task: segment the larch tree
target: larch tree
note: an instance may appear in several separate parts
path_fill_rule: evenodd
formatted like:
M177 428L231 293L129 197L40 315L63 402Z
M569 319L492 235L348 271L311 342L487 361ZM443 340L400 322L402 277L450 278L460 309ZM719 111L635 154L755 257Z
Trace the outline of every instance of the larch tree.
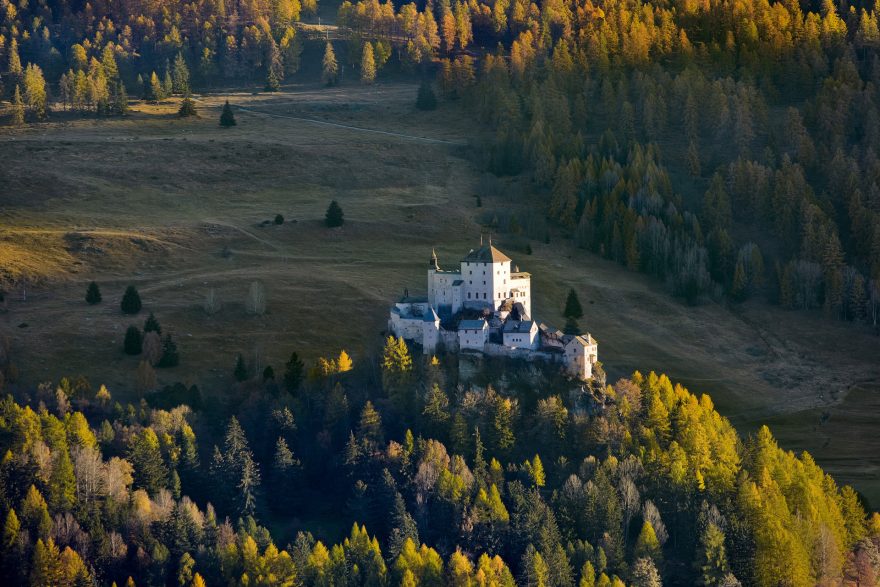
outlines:
M336 84L338 80L338 65L331 41L327 41L322 62L322 82L328 86Z
M16 85L12 102L12 117L11 121L13 126L22 126L25 122L25 108L21 93L20 86Z
M48 112L48 97L45 79L41 68L35 64L29 64L25 70L24 77L24 89L25 101L29 110L37 120L41 120L45 118Z
M371 84L375 81L376 75L376 66L373 47L370 42L365 42L362 53L361 66L361 82L367 84Z

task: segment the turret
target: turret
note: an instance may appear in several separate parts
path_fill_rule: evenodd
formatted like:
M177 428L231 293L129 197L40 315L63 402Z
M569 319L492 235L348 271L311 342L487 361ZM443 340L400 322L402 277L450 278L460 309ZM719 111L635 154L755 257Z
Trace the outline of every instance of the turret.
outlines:
M429 261L429 269L439 270L439 266L438 259L435 249L432 248L432 253L431 257Z

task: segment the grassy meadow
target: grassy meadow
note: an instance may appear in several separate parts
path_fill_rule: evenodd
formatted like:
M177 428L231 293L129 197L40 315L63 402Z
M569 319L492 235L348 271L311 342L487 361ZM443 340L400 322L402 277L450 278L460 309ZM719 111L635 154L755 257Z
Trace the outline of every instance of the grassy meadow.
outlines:
M535 196L529 185L510 179L488 181L481 166L475 124L446 104L430 114L414 110L417 84L389 82L370 87L291 85L277 95L230 93L239 125L225 130L216 124L225 95L201 98L199 119L177 119L175 101L157 105L137 104L127 119L85 120L60 113L47 123L0 131L0 276L29 284L7 290L8 311L0 314L0 329L8 338L23 381L30 384L83 373L96 385L104 382L117 400L133 399L136 359L122 354L122 338L129 323L141 325L150 310L179 343L181 366L159 372L160 383L197 383L209 399L212 388L229 385L236 353L277 370L292 350L309 359L346 349L356 361L369 359L379 349L390 302L404 291L424 292L426 264L433 246L447 267L479 243L481 218ZM532 256L522 252L522 237L495 236L496 243L532 276L535 317L562 326L561 307L569 286L578 289L586 314L582 323L600 342L600 357L612 380L635 369L664 371L696 393L710 393L720 411L746 432L768 421L786 449L809 450L840 481L852 484L880 506L880 440L866 431L878 406L880 337L815 315L785 312L754 301L732 310L716 303L691 308L669 297L660 284L576 248L551 233L550 242L531 240ZM264 316L248 316L243 303L253 281L265 285L268 311ZM137 285L145 305L139 316L122 316L118 303L127 284ZM331 199L339 200L347 221L342 229L328 230L321 221ZM89 307L83 299L87 282L94 279L101 285L105 303ZM223 308L211 317L202 309L205 296L214 288ZM285 224L265 223L281 213Z

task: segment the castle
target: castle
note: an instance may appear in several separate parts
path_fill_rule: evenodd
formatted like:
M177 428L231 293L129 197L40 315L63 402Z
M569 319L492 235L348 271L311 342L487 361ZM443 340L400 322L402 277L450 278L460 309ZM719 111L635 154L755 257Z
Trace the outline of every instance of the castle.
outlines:
M490 243L468 253L455 269L445 270L440 268L436 253L432 251L427 270L427 296L422 298L410 297L407 291L401 300L393 305L390 312L389 330L397 336L421 345L425 354L434 354L440 344L449 352L480 352L490 355L543 360L560 363L569 375L582 380L591 379L593 366L597 361L597 341L589 334L566 334L543 323L539 324L531 317L531 276L512 264L512 260Z

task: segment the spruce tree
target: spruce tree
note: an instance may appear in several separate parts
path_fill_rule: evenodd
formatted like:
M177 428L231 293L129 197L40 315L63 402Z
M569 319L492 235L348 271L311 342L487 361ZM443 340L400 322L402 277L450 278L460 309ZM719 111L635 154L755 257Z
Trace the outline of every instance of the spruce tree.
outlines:
M326 86L334 85L338 80L338 66L334 50L331 43L327 40L322 65L322 81Z
M99 287L96 282L93 281L88 284L85 300L88 304L93 305L100 303L102 299L101 293Z
M136 326L132 325L127 328L124 340L124 352L129 355L139 355L142 351L142 336L140 331Z
M332 200L325 214L325 222L326 226L331 228L344 226L344 214L341 207L339 205L336 200Z
M236 362L233 373L235 380L239 382L245 382L248 378L248 371L243 357L240 353L237 357Z
M129 109L128 104L128 97L124 83L119 81L116 86L116 90L114 94L113 113L122 116L126 115Z
M290 392L294 392L302 382L304 373L304 363L298 356L296 352L292 352L290 357L285 365L284 382L285 386Z
M178 116L182 118L184 117L197 116L197 112L194 100L190 96L188 92L184 97L181 103L180 107L178 111Z
M162 331L159 322L151 311L149 315L145 321L143 329L144 334L151 332L155 332L161 336Z
M183 94L188 94L190 89L189 84L189 71L185 60L182 53L178 53L174 61L172 77L172 88L174 93Z
M173 340L170 334L166 334L162 344L162 355L157 365L162 368L169 367L173 367L179 365L179 356L176 343Z
M20 86L16 85L12 105L12 126L22 126L25 122L25 109L21 94Z
M575 290L572 288L569 292L567 297L563 314L564 317L577 320L583 317L583 310Z
M142 309L142 303L138 291L133 285L128 285L121 302L121 309L124 314L136 314Z
M220 118L220 126L225 127L231 127L236 125L236 122L233 111L230 104L228 100L227 100L224 105Z
M417 96L416 107L420 110L426 111L435 110L437 107L437 99L433 89L432 85L429 81L425 80L420 85Z

